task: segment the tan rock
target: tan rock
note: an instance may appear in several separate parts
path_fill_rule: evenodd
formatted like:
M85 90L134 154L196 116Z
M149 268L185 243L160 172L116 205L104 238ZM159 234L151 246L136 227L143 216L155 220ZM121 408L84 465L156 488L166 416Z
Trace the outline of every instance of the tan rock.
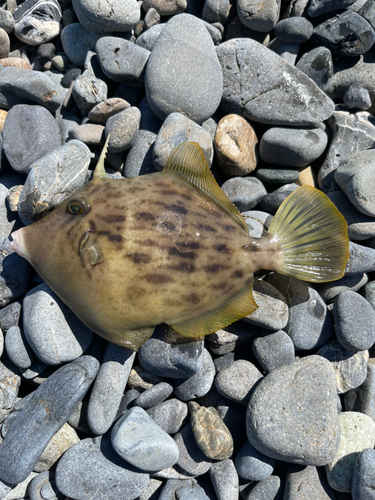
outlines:
M7 114L7 111L3 110L0 110L0 129L2 132L4 125Z
M130 104L125 100L120 98L114 97L115 98L110 98L98 104L89 112L88 117L90 121L96 123L100 124L105 125L106 121L112 116L130 107Z
M18 57L8 57L0 60L0 62L1 66L6 67L14 67L22 69L32 70L32 68L29 62L22 58Z
M315 174L311 168L310 166L307 166L300 170L298 181L295 183L299 185L299 186L306 185L314 187L317 187L316 178Z
M252 127L245 119L238 115L234 114L229 114L222 118L219 122L216 132L214 142L215 150L219 166L222 171L229 176L246 176L256 168L258 160L257 146L258 140Z
M17 212L17 208L19 200L20 195L23 188L23 185L14 185L9 191L7 196L7 200L9 208L12 212Z
M39 472L43 472L49 470L65 452L68 449L74 444L80 440L75 430L67 423L51 438L48 444L36 465L33 471Z

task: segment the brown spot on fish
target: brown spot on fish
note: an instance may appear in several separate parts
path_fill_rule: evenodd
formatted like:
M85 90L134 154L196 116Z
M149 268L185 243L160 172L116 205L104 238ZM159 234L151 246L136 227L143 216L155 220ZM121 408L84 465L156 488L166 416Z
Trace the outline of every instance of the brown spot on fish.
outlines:
M236 271L232 273L231 277L236 279L240 279L243 278L244 274L245 273L241 270L236 270Z
M95 233L96 233L96 226L95 222L91 219L89 220L90 228L90 232Z
M136 285L132 285L134 286L130 286L127 288L127 292L126 294L129 299L136 299L141 297L147 294L147 291L143 288Z
M248 251L249 252L256 252L260 250L260 249L259 245L255 244L251 244L244 246L244 250Z
M98 216L99 219L104 221L110 224L112 223L116 223L117 224L125 221L125 216L121 215L117 214L119 215Z
M216 247L216 250L221 253L229 253L229 250L225 244L221 244Z
M189 274L195 271L195 266L188 262L184 261L182 262L181 262L177 265L172 266L168 266L168 270L169 269L177 271L184 272Z
M197 226L199 230L204 231L213 232L217 232L217 230L211 226L207 225L204 225L199 223Z
M176 256L189 259L195 259L197 256L197 254L191 251L182 251L175 247L171 247L169 250L169 255L174 256Z
M151 221L155 220L155 219L154 215L148 212L141 212L137 214L137 218L140 220Z
M179 194L176 190L170 189L164 189L159 191L158 190L158 194L161 194L163 196L174 196Z
M185 248L192 250L195 250L200 248L200 244L197 242L187 242L185 243L179 243L179 246Z
M173 204L168 207L169 209L170 210L184 215L188 213L188 212L185 207Z
M236 229L235 227L231 225L226 224L222 226L224 227L223 228L224 230L230 232L228 231L232 231Z
M147 239L149 240L139 241L141 240L136 240L135 243L140 244L144 246L159 246L159 244L158 242L151 239Z
M111 235L109 238L110 241L116 243L121 243L123 241L123 237L120 235Z
M134 261L133 262L138 264L141 263L143 264L148 263L151 261L151 256L147 254L135 252L136 253L129 253L125 255L130 259Z
M218 263L214 264L213 264L205 266L203 268L206 272L214 274L215 273L219 272L220 270L224 270L228 268L228 266L225 266L221 264L216 264Z
M183 297L186 301L192 304L198 304L200 301L200 299L198 295L194 293L192 293L188 295Z
M153 273L149 273L144 276L144 279L148 282L154 284L162 284L167 283L173 281L173 278L165 274Z

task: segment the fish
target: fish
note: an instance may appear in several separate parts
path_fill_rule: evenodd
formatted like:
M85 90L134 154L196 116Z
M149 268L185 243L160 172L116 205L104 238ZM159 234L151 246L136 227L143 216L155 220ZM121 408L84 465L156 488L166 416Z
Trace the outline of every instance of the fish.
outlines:
M265 270L316 283L337 280L343 276L349 256L349 243L345 219L324 193L310 186L299 187L283 201L272 221L267 234L260 238L252 238L241 214L217 184L199 145L193 142L184 142L171 152L163 171L132 178L112 179L105 171L104 164L108 143L108 137L92 179L41 219L12 233L11 248L30 263L49 286L92 331L111 342L137 351L152 334L156 325L166 323L181 335L188 337L201 337L216 331L254 312L257 306L252 293L255 272Z

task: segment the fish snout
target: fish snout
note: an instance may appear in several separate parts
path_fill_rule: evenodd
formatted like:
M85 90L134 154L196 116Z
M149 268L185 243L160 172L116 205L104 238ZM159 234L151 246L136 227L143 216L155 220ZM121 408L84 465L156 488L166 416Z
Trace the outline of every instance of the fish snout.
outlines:
M26 259L29 260L29 254L26 248L24 236L24 228L21 228L11 234L13 241L10 242L10 246L17 254Z

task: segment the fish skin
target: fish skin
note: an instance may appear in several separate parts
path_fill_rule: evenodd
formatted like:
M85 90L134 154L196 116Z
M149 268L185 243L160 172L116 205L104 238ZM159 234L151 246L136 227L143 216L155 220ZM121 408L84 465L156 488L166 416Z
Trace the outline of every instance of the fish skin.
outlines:
M22 229L28 259L43 279L90 329L114 343L129 345L125 331L154 326L160 323L177 323L204 313L218 306L239 292L249 281L257 269L273 268L271 261L278 256L278 248L269 246L267 238L255 240L248 237L238 225L206 196L187 181L175 175L160 172L129 179L111 179L98 176L78 190L49 214L35 223ZM87 199L90 209L80 215L73 215L66 209L71 200Z

